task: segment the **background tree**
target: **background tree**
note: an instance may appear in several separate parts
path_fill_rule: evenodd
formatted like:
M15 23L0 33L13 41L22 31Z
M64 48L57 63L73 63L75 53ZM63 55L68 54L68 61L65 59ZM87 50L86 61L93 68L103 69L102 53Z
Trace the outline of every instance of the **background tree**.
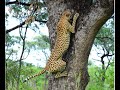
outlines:
M97 58L96 60L94 56L92 60L91 59L89 60L90 64L89 65L89 69L88 69L91 79L90 77L90 81L87 87L87 90L99 90L100 87L101 89L102 90L104 89L109 90L114 90L114 74L113 76L114 72L114 22L113 18L110 18L101 28L96 37L94 41L94 46L93 44L92 50L96 52L98 56L98 60ZM94 87L93 85L94 82Z
M98 56L100 57L100 61L102 65L102 75L101 79L104 83L105 79L105 74L109 66L113 61L114 63L113 59L114 51L114 42L113 44L114 40L114 24L113 19L109 19L109 24L106 23L101 29L100 32L99 31L96 37L94 45L100 50L103 52L98 51L100 52L97 52ZM106 61L107 58L108 61Z
M36 14L36 6L38 6L37 4L41 4L39 6L42 6L43 4L39 2L40 3L35 3L31 1L30 1L31 3L26 2L22 1L17 1L18 0L14 1L7 1L6 4L6 6L7 4L9 9L8 10L10 14L7 14L6 12L6 22L9 15L13 15L11 16L19 19L20 25L18 25L10 29L6 29L6 52L8 52L8 54L6 60L6 72L9 72L6 75L7 78L6 79L8 81L11 81L9 82L6 82L6 88L9 89L10 89L10 84L11 84L12 89L16 89L19 90L20 88L21 82L21 78L22 74L21 74L23 71L21 67L23 66L22 64L22 60L26 59L29 54L31 49L30 48L34 46L34 48L35 50L37 46L38 47L42 49L43 49L44 53L47 51L45 49L49 47L49 41L47 44L47 37L44 35L41 36L41 38L39 37L35 39L41 40L41 43L43 44L36 44L35 41L29 42L24 39L26 39L27 29L30 28L35 31L39 29L37 25L34 22L34 25L31 25L31 21L34 19L36 20L34 21L39 21L41 25L42 24L45 23L47 13L46 15L45 10L45 9L41 12L42 11L38 12L41 13L38 15L39 19L35 18L33 17L35 17L37 13ZM20 36L14 38L14 36L9 36L9 34L8 33L18 28ZM17 52L17 50L16 49L16 53L15 50L13 48L16 44L20 45L20 43L22 47L19 47ZM12 75L13 79L14 79L18 78L15 82L15 80L12 81L15 83L10 83L12 80L12 78L11 80L10 77L9 78L10 74ZM12 73L15 72L14 71L13 67L17 67L15 68L16 73ZM21 49L21 52L20 51L21 55L18 55L18 53ZM11 63L10 59L12 59L14 63ZM31 8L28 7L31 5ZM29 13L28 11L30 11L30 15ZM30 9L33 8L33 10ZM25 54L28 53L28 55ZM7 77L8 78L10 79L8 80ZM15 57L16 54L16 59ZM35 7L33 7L34 5ZM43 12L44 10L44 14ZM11 72L12 70L13 72ZM7 26L7 23L6 24ZM14 58L11 58L12 57ZM12 64L9 64L10 63ZM27 75L26 76L27 78Z
M27 43L24 45L21 45L22 46L24 46L25 49L21 51L23 52L24 50L27 54L28 53L27 55L25 54L22 59L19 59L19 57L18 52L20 48L19 46L18 50L13 48L16 44L20 46L20 45L23 42L19 42L21 41L20 38L21 37L11 36L8 34L6 37L6 89L10 90L12 88L14 90L18 89L19 87L20 89L21 84L23 79L25 78L30 74L32 73L39 72L39 71L38 67L39 68L38 66L35 70L34 68L36 67L32 65L30 66L28 65L24 62L22 62L23 60L27 58L31 50L34 49L32 50L38 49L42 50L42 51L45 55L45 56L47 60L48 56L46 52L46 48L50 47L49 46L49 44L48 37L44 35L39 36L35 37L34 41L28 42L30 41L24 41ZM25 90L29 88L26 88L23 86L22 85L23 89L21 90ZM44 83L44 79L40 80L40 81ZM39 78L37 79L43 78L43 76ZM29 87L29 83L28 85L25 85ZM34 80L33 85L35 82ZM38 41L39 39L40 43ZM30 68L32 69L28 69L29 68ZM21 55L23 55L22 53ZM32 66L32 68L30 67ZM24 78L22 78L23 76ZM41 87L43 87L42 85ZM37 68L37 71L36 70ZM37 85L36 86L37 88Z

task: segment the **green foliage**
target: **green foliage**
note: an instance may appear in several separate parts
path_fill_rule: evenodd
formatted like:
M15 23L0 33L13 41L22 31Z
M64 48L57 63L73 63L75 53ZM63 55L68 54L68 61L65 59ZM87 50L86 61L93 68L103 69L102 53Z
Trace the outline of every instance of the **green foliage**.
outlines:
M9 83L14 84L14 81L18 80L16 79L17 77L18 71L18 67L17 63L13 62L15 61L9 60L6 62L6 82Z
M38 49L36 50L46 49L50 47L49 40L48 36L44 35L39 35L41 36L37 36L32 40L34 41L26 41L26 48L30 48L35 50Z
M20 43L21 39L19 36L12 36L8 34L6 36L6 45L7 47L11 47L13 45L17 43Z
M17 13L22 12L22 7L18 5L11 5L12 7L13 10L14 8L14 12Z
M102 26L102 27L98 33L95 39L94 44L97 48L98 50L97 54L99 54L97 55L102 54L99 56L100 58L99 62L100 61L102 65L98 66L100 67L94 65L93 61L91 64L91 60L88 64L89 64L89 68L88 70L90 77L90 81L87 86L86 90L114 90L114 59L110 58L105 58L106 57L110 57L111 55L111 58L114 53L114 22L111 18L106 24ZM106 55L105 57L101 57L105 55ZM106 66L109 65L108 67ZM108 61L106 60L108 59ZM104 52L101 52L102 51ZM110 56L107 56L108 55Z
M94 44L96 47L103 47L106 51L110 53L110 52L113 53L114 49L114 42L113 44L114 40L114 21L110 19L108 24L107 22L105 25L104 24L98 33L95 39Z
M32 48L40 50L38 49L45 49L50 47L50 46L49 42L50 44L48 36L44 35L39 35L41 36L36 36L33 41L29 42L27 42L27 46L28 45Z
M6 88L9 90L16 90L17 86L18 88L17 84L18 76L19 72L21 72L20 78L20 82L19 86L20 90L43 90L45 82L45 80L44 75L42 75L38 77L34 78L27 83L22 84L24 83L22 83L23 79L24 79L30 75L33 75L37 73L42 69L37 67L36 67L31 64L29 64L22 62L21 71L19 71L19 65L18 61L14 61L9 58L9 56L13 55L14 56L16 55L13 53L16 53L17 55L18 51L13 49L16 49L14 48L13 47L18 44L19 45L21 45L21 38L18 36L10 36L8 33L6 36L6 55L7 53L6 62ZM37 49L45 49L49 47L49 39L48 37L44 35L40 35L40 36L35 37L33 41L26 41L25 48L26 49L30 49L34 47Z
M114 90L114 65L111 65L108 69L105 76L105 82L102 81L100 77L101 77L101 73L99 71L102 69L96 66L90 66L88 70L89 72L90 77L90 81L87 86L86 89L87 90Z
M20 90L42 90L44 89L45 79L44 75L42 75L32 79L25 83L23 83L23 80L27 77L31 75L33 75L37 73L43 69L41 68L36 67L31 64L26 63L22 62L22 65L20 79L20 88L19 86ZM7 61L7 66L10 67L6 69L6 85L8 86L6 86L8 90L16 90L17 84L16 79L17 81L18 69L18 64L11 60L10 59L8 63Z
M111 65L106 72L106 76L105 79L106 77L105 83L106 83L109 85L107 86L114 89L114 72L115 74L114 70L115 70L114 66L114 62L112 62Z
M6 36L5 51L6 57L6 61L12 58L13 60L13 55L15 58L15 54L17 58L17 56L18 50L14 48L12 48L16 45L18 45L18 49L19 47L21 42L21 38L18 36L12 36L8 34Z
M13 4L7 5L10 9L11 7L11 12L12 10L14 14L12 16L19 19L20 18L25 19L28 15L28 13L27 12L31 10L29 10L29 5L31 4L35 3L36 2L39 7L38 9L40 10L37 10L37 14L33 15L36 16L37 21L47 20L47 15L48 17L47 10L45 4L43 0L38 1L28 0L20 0L19 2L25 3L28 4L28 5L20 4ZM39 22L42 24L44 23ZM27 11L25 12L23 11Z
M8 57L7 56L6 59L6 88L9 90L16 90L17 86L17 81L19 70L19 66L18 62L14 61L9 58L8 58L10 55L16 55L13 53L17 53L18 51L13 48L16 44L20 44L21 39L20 37L12 36L9 35L9 33L6 37L6 54L9 55ZM32 80L30 80L30 83L33 85L25 84L22 83L23 79L24 79L30 75L32 75L39 72L42 69L38 68L37 68L31 64L29 64L22 62L20 80L20 84L19 86L20 90L39 90L43 90L44 83L45 81L43 80L45 80L43 75ZM45 41L46 39L45 43L47 40L48 39L44 36L40 39L44 38ZM27 47L29 46L31 45L29 45L26 47L29 49L31 47ZM35 84L36 86L35 85L36 89L34 87ZM33 46L35 46L34 43ZM43 42L44 44L44 41Z
M114 90L114 63L111 63L111 65L108 69L106 73L105 79L106 77L105 83L102 82L99 77L98 77L94 74L102 69L101 68L94 66L93 65L89 67L90 81L88 85L86 90ZM43 89L45 81L44 75L42 75L38 77L32 79L26 83L22 83L23 79L27 77L28 75L32 75L40 71L41 69L42 71L42 68L38 68L34 66L31 64L23 63L22 67L21 78L20 86L20 90L45 90ZM7 90L16 90L16 81L14 79L15 78L17 77L13 77L13 79L12 78L12 77L9 72L10 83L9 81L8 87L9 89ZM17 71L14 69L18 69L14 67L12 63L14 62L12 61L10 62L9 63L9 67L12 66L13 66L13 68L9 68L11 69L10 73L15 75L15 72L13 71ZM96 74L100 76L100 74L98 73ZM14 83L15 84L12 84L12 80ZM15 63L14 64L15 66Z

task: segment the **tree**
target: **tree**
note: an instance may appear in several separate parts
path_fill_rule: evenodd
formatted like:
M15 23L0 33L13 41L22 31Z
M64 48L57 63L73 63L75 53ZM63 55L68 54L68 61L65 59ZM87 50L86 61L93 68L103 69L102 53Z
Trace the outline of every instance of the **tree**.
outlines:
M98 56L98 59L94 59L94 55L92 60L89 60L88 65L88 71L90 75L90 81L88 85L87 86L86 90L99 90L97 89L101 88L101 90L105 89L108 90L114 90L114 19L112 18L110 18L101 28L97 34L95 40L94 39L94 44L91 51L94 50L96 51L96 55ZM100 65L95 65L93 64L97 64L100 63ZM93 85L94 83L94 87ZM91 62L92 61L94 62Z
M101 28L96 37L94 44L95 45L98 50L99 48L99 51L96 50L98 55L100 58L101 59L97 61L100 61L102 65L101 68L101 73L102 71L101 75L102 75L101 79L103 83L104 84L106 72L108 68L111 64L111 63L115 61L113 60L114 50L114 42L113 44L114 40L114 24L113 19L109 19L108 22L109 23L107 23ZM103 52L100 52L101 51Z
M66 60L67 64L68 77L58 78L60 79L55 79L54 80L53 75L49 78L48 86L48 90L85 90L86 87L89 81L89 77L88 70L87 65L88 67L88 59L91 48L96 35L104 23L112 16L113 12L113 0L93 0L95 1L89 0L67 0L51 1L47 0L46 2L48 10L48 18L47 25L49 29L49 33L51 42L51 48L55 47L54 46L56 34L54 33L56 32L55 28L58 21L62 12L66 9L71 9L75 12L77 12L81 15L80 16L77 22L76 29L76 33L71 35L71 41L70 46L67 52L64 56L63 58Z
M68 77L64 77L56 79L54 79L54 74L49 77L48 85L48 90L85 90L86 87L89 81L88 67L88 59L90 51L94 41L95 37L102 26L112 15L113 13L113 5L114 1L112 0L69 0L56 0L58 1L50 0L45 0L48 12L48 18L47 25L49 29L49 35L51 47L51 50L54 46L56 35L56 25L60 17L60 16L65 9L70 9L73 13L78 12L80 15L78 21L77 19L76 31L75 29L76 33L75 34L71 34L71 40L69 49L68 49L63 58L63 59L67 60L67 65ZM28 21L36 21L41 17L36 18L35 19L33 14L34 14L36 10L36 6L40 5L42 6L41 2L36 3L36 1L34 4L22 3L17 0L14 2L9 2L5 4L7 5L13 3L29 6L31 6L31 5L35 6L31 12L32 13L31 18L29 18L19 25L11 29L6 30L6 33L8 33L14 30L19 27L21 27L25 24L31 23ZM19 11L22 10L21 7L14 8L16 7L14 6L12 7L16 10L17 14L15 17L19 17L20 16ZM45 22L40 20L39 20L41 22Z

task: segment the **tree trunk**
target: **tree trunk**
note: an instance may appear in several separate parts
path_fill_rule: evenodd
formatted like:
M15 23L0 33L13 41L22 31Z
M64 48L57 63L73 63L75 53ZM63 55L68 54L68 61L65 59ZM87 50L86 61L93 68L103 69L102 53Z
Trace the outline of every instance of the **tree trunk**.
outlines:
M68 77L63 77L56 79L55 80L54 75L52 75L49 77L48 88L47 90L85 90L86 87L89 81L88 67L88 59L93 42L97 33L101 27L109 18L113 13L113 0L99 0L95 2L93 2L90 0L46 0L46 2L48 10L48 20L47 24L49 31L49 35L51 42L51 50L54 46L54 45L56 37L56 26L60 17L60 16L65 9L69 9L72 10L73 14L77 11L80 15L77 21L76 28L76 32L75 34L71 34L71 38L69 47L67 51L63 57L63 61L64 59L67 63L67 67L66 69L68 72Z

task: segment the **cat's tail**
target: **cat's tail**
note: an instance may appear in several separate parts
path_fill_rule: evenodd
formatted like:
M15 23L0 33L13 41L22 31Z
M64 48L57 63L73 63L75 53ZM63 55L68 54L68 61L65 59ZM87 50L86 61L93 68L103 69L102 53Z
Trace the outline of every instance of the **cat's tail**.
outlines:
M40 75L45 73L46 71L44 68L43 70L36 74L32 76L27 77L23 82L23 83L26 82L31 79L35 77L40 76Z

